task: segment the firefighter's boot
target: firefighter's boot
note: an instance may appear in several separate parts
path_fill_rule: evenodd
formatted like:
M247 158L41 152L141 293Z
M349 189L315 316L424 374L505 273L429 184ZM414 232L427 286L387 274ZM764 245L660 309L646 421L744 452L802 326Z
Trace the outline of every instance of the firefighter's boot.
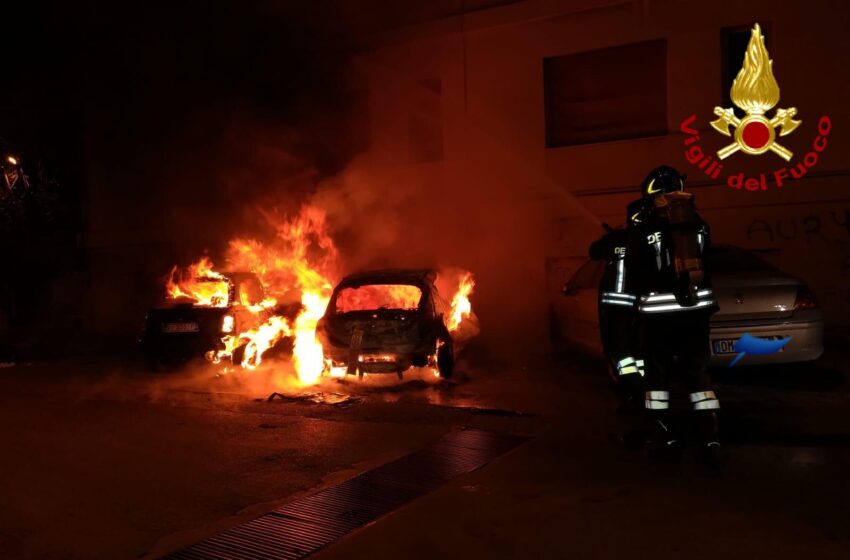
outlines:
M671 429L669 418L657 416L654 420L651 433L647 441L647 449L651 458L664 462L676 463L681 461L683 453L683 444L680 437Z
M715 411L696 413L697 430L699 439L699 447L697 451L697 459L702 463L709 467L716 468L721 467L723 460L723 450L720 442L718 417Z

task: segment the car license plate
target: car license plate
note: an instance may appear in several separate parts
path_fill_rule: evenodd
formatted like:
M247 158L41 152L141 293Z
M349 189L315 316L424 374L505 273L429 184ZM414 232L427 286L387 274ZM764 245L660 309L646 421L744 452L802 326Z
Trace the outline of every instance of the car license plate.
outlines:
M170 323L166 323L162 324L162 332L167 334L180 333L192 333L199 332L199 324L196 322L174 322Z
M740 339L716 339L711 341L712 345L712 354L715 355L734 354L738 352L734 349L735 343ZM759 337L767 340L778 340L783 338L782 336L774 335L773 336ZM780 352L784 351L784 347L778 351Z
M714 355L718 355L736 353L734 346L738 339L719 339L715 340L712 340L712 352Z

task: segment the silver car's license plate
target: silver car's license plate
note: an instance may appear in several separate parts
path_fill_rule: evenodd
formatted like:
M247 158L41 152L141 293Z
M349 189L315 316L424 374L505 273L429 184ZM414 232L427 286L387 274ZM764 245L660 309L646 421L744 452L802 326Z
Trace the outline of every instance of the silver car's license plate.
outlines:
M711 341L712 355L721 355L738 353L734 348L735 344L739 339L716 339ZM765 340L778 340L784 338L777 335L771 335L773 336L759 337ZM784 351L784 347L778 350L780 352Z
M712 341L712 355L718 355L736 353L734 349L735 344L738 339L717 339Z
M167 334L180 333L192 333L199 332L199 324L196 322L174 322L170 323L162 323L162 332Z

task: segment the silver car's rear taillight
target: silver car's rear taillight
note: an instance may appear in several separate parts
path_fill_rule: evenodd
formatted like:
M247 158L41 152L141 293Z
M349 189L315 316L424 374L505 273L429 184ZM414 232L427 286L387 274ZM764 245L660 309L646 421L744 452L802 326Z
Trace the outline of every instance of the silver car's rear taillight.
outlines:
M818 308L819 306L816 296L814 294L807 286L802 285L797 287L797 293L794 305L794 310L813 309Z

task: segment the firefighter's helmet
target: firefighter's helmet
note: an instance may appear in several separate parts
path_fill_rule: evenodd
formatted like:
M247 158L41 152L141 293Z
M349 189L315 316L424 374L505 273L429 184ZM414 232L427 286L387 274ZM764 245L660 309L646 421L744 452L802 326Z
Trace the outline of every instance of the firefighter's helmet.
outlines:
M686 176L682 175L675 169L669 166L663 165L651 171L641 185L641 190L643 198L655 198L656 196L684 190L684 181Z
M644 199L640 198L632 201L627 206L627 217L626 226L633 226L644 220L644 213L646 206Z

